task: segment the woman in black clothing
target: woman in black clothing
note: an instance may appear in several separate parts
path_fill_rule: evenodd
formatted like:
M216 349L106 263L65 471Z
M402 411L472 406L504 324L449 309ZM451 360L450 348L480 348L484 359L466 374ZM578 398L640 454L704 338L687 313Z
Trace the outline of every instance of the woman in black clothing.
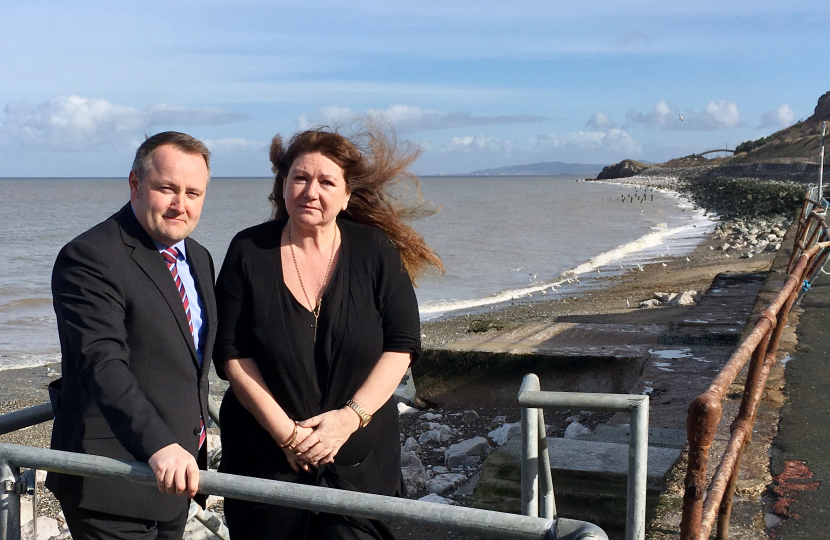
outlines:
M385 190L391 181L408 177L407 168L417 156L417 152L399 152L378 130L368 129L365 150L337 133L314 129L295 135L286 149L279 135L273 139L270 155L276 177L271 199L275 209L273 220L240 232L231 243L216 286L220 323L214 355L217 372L231 383L221 408L223 457L219 471L387 495L401 494L398 417L392 394L410 364L420 356L420 326L412 280L430 265L442 271L440 259L402 219L419 214L420 206L401 207ZM224 512L234 540L268 538L305 539L378 539L395 538L387 526L381 522L227 499Z

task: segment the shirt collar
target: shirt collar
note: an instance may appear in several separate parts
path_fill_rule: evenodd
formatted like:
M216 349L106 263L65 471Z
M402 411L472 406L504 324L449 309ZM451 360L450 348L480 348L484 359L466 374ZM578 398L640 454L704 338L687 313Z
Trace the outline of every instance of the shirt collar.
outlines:
M163 251L168 248L177 249L179 254L179 258L185 260L187 259L185 244L185 240L182 240L170 246L167 246L154 240L153 241L159 251Z

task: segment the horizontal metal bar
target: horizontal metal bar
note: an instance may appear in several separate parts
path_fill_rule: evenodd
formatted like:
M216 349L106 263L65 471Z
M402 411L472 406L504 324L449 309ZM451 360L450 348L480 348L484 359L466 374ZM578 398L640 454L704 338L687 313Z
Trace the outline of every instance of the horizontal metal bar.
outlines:
M54 419L54 415L51 404L47 402L39 405L0 415L0 435L8 433Z
M201 471L199 492L232 498L317 511L330 512L368 518L410 522L496 538L537 540L607 538L601 529L592 524L573 520L555 520L529 517L471 508L445 505L362 493L357 496L354 492L225 474L211 471ZM146 485L156 485L155 478L148 464L117 460L103 457L0 443L0 460L6 460L14 465L70 474L118 479ZM557 529L562 529L563 535L557 536Z
M521 391L518 397L519 405L523 407L578 407L584 410L629 411L638 407L648 396L621 394L603 394L568 392L529 391Z

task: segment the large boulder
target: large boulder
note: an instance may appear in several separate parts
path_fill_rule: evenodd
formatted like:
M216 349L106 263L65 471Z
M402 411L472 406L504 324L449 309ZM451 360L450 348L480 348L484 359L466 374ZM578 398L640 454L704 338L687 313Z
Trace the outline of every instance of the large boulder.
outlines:
M626 159L617 164L604 167L597 177L598 180L609 179L624 178L634 176L648 168L648 166L634 160Z
M451 468L464 466L468 457L475 456L487 456L490 448L486 438L478 436L452 445L444 452L445 461L445 465Z
M506 423L492 431L488 432L488 437L492 439L498 446L502 446L510 437L521 433L521 425L520 421L515 423Z
M37 539L34 535L34 522L30 520L21 526L20 536L21 540L48 540L61 534L58 522L53 518L42 516L37 518Z
M401 468L406 495L412 495L424 489L429 478L423 464L415 453L405 449L401 449Z
M436 476L432 479L428 481L426 486L429 493L433 493L439 495L444 495L453 491L466 480L464 475L457 473L444 473Z

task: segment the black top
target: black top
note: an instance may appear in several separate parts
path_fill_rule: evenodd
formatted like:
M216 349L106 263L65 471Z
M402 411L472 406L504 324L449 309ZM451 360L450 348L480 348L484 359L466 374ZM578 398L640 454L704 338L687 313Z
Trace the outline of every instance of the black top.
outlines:
M420 356L420 327L415 292L395 247L381 230L344 220L338 221L342 237L339 260L324 294L316 345L313 341L313 315L295 299L283 282L280 241L285 220L257 225L238 234L231 243L216 288L219 324L214 360L219 376L224 378L223 363L231 358L253 358L273 396L291 419L300 420L343 407L362 384L384 351L411 353L413 362ZM278 445L228 390L221 410L223 457L220 470L224 472L337 487L391 495L400 489L399 436L397 410L392 398L378 410L369 426L354 433L337 454L334 465L324 466L313 474L294 474Z

